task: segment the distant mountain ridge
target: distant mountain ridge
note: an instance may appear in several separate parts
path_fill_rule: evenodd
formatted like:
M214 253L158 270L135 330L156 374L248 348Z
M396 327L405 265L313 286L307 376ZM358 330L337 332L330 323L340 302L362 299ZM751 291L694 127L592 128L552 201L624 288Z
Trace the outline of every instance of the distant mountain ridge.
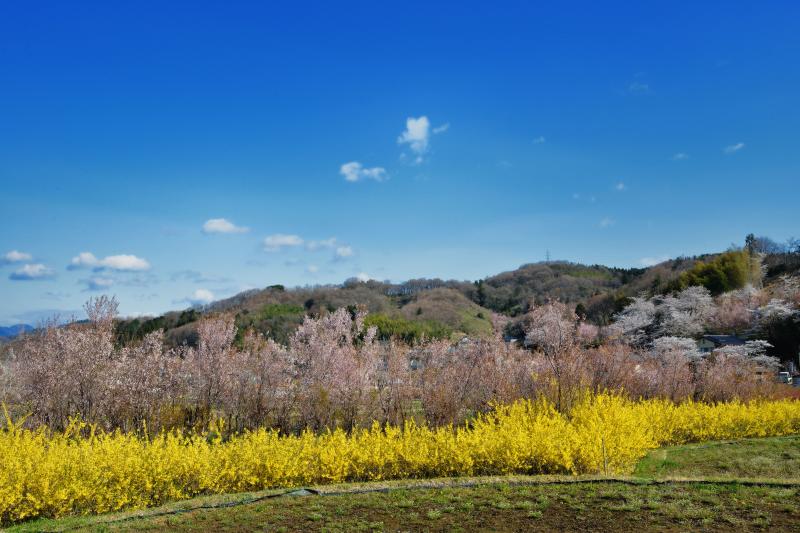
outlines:
M35 329L33 326L26 324L17 324L10 326L0 326L0 339L5 339L9 340L14 338L20 335L20 334L29 332Z

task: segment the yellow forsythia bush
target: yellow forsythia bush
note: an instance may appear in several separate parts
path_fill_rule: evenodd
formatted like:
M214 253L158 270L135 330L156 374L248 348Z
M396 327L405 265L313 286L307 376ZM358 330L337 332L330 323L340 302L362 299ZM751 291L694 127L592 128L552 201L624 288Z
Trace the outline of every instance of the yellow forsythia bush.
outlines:
M150 440L119 432L86 432L87 427L76 421L65 433L24 429L6 417L6 427L0 430L0 525L41 516L56 517L74 513L85 514L144 507L198 495L349 481L513 473L628 473L648 450L659 446L717 439L787 435L800 433L800 402L786 400L711 404L690 402L678 404L663 400L632 401L616 394L588 395L566 415L560 413L546 400L524 401L499 406L462 427L429 428L407 423L403 428L374 426L347 434L341 430L285 436L263 428L224 440L206 435L189 436L168 432Z

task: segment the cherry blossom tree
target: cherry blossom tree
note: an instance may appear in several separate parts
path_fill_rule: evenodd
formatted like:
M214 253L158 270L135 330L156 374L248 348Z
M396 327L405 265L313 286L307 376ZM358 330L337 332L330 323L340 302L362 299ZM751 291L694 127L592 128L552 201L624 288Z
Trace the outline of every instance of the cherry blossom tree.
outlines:
M710 322L715 331L738 334L752 330L756 323L755 310L760 306L761 292L750 285L741 289L722 294L717 299L716 309Z
M642 296L632 298L631 302L622 311L616 315L612 330L616 330L620 334L632 345L641 347L648 344L655 328L657 315L657 306L654 299L649 299Z
M557 408L561 409L566 406L580 387L583 380L582 374L584 369L577 334L577 315L560 301L533 308L529 313L529 326L526 332L525 342L539 352L544 358L555 382L556 389L555 400Z
M88 300L84 308L89 320L86 324L75 324L68 328L57 327L55 322L46 324L35 333L24 338L12 362L12 370L21 402L29 408L34 419L56 427L63 427L70 417L79 415L89 420L95 420L104 411L110 399L109 390L109 369L113 352L113 320L117 312L118 305L115 299L102 296Z
M317 428L339 425L348 429L355 426L359 418L368 417L379 408L373 384L379 365L378 352L376 344L376 328L364 329L364 313L359 311L353 316L343 307L330 314L319 318L307 317L291 338L290 345L293 362L296 368L296 383L300 409L304 419Z
M291 355L285 347L254 332L249 332L244 336L242 350L236 350L232 353L227 388L223 397L222 406L223 411L228 414L231 427L239 429L263 426L280 428L286 431L292 430L292 417L297 405L297 396L293 387L293 377Z
M703 332L706 324L714 313L715 308L713 299L707 289L697 286L691 286L674 295L656 296L649 298L637 297L615 317L615 329L635 346L644 347L652 343L655 338L667 336L691 337Z
M675 295L669 295L663 298L657 305L657 315L659 315L659 324L657 330L658 336L676 336L689 337L699 335L704 331L706 322L713 314L715 309L713 300L708 289L698 286L693 286L682 290Z
M192 417L193 423L206 424L214 415L214 408L220 404L224 393L230 386L229 381L232 377L230 371L231 364L234 352L231 346L236 334L236 330L233 318L228 316L219 316L202 319L198 326L198 347L187 350L186 357L187 376L191 393L190 401L195 407Z

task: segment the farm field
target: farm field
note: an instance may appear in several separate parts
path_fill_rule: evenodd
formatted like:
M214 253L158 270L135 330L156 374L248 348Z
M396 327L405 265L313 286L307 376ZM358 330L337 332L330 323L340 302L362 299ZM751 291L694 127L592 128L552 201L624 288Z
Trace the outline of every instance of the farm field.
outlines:
M39 520L15 526L8 531L447 531L491 530L496 531L614 531L647 530L670 531L794 531L800 523L800 436L715 442L655 449L638 464L633 477L622 478L527 476L447 479L319 486L319 495L271 497L286 491L277 491L198 498L145 511L58 520Z

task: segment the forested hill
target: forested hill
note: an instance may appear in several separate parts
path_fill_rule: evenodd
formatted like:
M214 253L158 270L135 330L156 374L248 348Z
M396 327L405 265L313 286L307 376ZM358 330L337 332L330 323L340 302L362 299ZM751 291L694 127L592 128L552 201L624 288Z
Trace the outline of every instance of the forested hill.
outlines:
M450 338L491 335L506 317L517 317L527 312L530 306L556 300L575 306L577 313L589 321L601 325L608 324L616 313L623 308L632 296L665 293L691 285L703 285L716 294L742 286L766 272L766 281L779 275L796 272L800 266L800 249L758 249L751 243L750 248L688 258L678 258L645 268L617 268L557 261L526 264L516 269L475 281L416 279L401 283L349 280L340 285L288 288L278 285L245 292L202 308L168 313L160 317L119 321L118 340L123 343L140 338L149 331L165 329L169 343L194 342L196 321L205 314L222 312L234 314L241 331L252 328L284 343L306 315L316 316L342 307L367 310L369 324L377 326L381 335L412 341L424 336ZM761 267L752 260L758 256Z
M618 304L617 300L645 291L659 291L694 264L694 259L679 259L648 268L635 268L625 269L594 265L590 266L566 262L554 262L527 264L515 270L499 274L474 283L468 294L471 299L497 312L512 316L516 316L527 312L531 304L540 304L553 300L574 304L582 303L590 318L599 322L606 322Z

